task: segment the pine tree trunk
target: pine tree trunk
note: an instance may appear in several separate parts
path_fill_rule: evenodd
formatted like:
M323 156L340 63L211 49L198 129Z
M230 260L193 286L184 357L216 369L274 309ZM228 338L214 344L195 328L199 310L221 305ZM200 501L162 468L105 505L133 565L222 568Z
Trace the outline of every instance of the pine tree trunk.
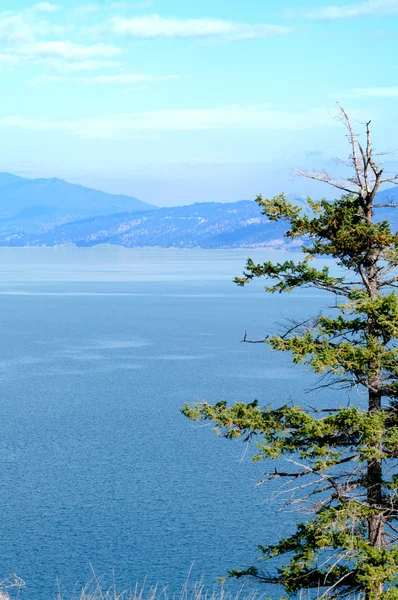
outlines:
M367 473L367 500L370 507L375 507L375 514L368 518L368 540L370 545L378 549L383 549L385 546L384 523L383 516L380 512L382 501L382 487L381 483L382 477L382 465L380 460L368 462ZM379 598L384 591L384 586L381 582L372 598ZM369 599L371 596L370 591L368 588L365 592L365 598Z
M383 516L380 512L383 503L382 490L382 464L381 460L368 461L367 468L367 500L370 507L374 507L376 513L369 518L368 523L368 535L369 543L376 548L381 549L385 547L384 525ZM380 395L370 391L369 396L369 413L379 412L381 409Z
M381 511L383 502L382 491L382 481L383 477L382 470L382 460L374 460L367 463L367 501L370 508L374 507L375 514L370 516L368 520L368 538L369 544L377 549L381 549L385 548L385 531L384 518ZM381 398L379 392L369 390L369 413L381 412ZM384 591L384 585L381 583L373 598L379 598ZM379 377L376 377L369 383L377 389L380 385ZM365 590L365 597L370 599L370 590Z
M384 518L382 512L383 498L382 483L383 479L382 460L373 460L368 462L367 467L367 501L370 508L374 508L374 515L371 515L368 520L368 540L370 545L377 549L381 549L385 548L385 531ZM370 370L372 374L368 381L369 386L368 399L368 410L370 414L381 412L381 374L378 364L369 364ZM367 272L369 289L369 295L374 301L377 297L379 292L379 287L377 263L378 256L373 252L370 252ZM368 321L369 331L369 337L378 338L378 333L370 317ZM368 203L368 210L366 217L368 223L373 223L373 199ZM379 598L384 591L384 586L381 582L378 589L374 593L373 598ZM365 597L370 598L370 590L365 590Z

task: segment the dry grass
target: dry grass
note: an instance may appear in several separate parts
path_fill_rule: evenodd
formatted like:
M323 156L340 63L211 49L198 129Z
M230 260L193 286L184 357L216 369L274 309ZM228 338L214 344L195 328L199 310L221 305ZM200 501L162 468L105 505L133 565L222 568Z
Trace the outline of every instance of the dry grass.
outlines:
M224 591L222 587L212 590L205 589L202 584L197 584L191 589L187 589L177 594L171 594L167 588L152 587L145 590L144 588L131 590L120 591L113 586L109 589L105 590L101 587L97 587L90 585L83 589L79 594L74 596L71 600L260 600L264 600L265 596L253 593L246 594L242 591L236 594L232 594ZM59 596L57 600L66 600L65 596Z
M0 581L0 600L18 600L20 593L21 589L25 586L25 582L20 578L14 574L9 577Z
M82 588L77 588L73 596L63 594L60 584L56 600L266 600L266 595L248 591L242 588L236 593L227 592L222 584L216 585L213 589L206 588L202 580L191 583L189 574L185 583L179 592L173 593L166 587L156 585L151 587L145 582L141 585L137 583L133 590L121 590L115 583L110 587L105 586L102 578L97 577L93 571L93 578ZM0 581L0 600L21 600L21 591L25 586L25 582L15 575ZM29 600L29 588L23 593L23 598ZM54 596L50 593L49 597L42 600L50 600Z
M93 578L87 585L71 598L66 598L63 594L59 593L57 600L265 600L266 595L262 595L252 592L245 592L243 588L238 592L234 594L225 591L224 587L220 585L212 589L206 588L201 580L191 585L188 579L181 589L179 593L171 593L167 587L141 585L137 584L133 590L118 590L116 585L112 585L109 589L105 589L101 581L94 576Z

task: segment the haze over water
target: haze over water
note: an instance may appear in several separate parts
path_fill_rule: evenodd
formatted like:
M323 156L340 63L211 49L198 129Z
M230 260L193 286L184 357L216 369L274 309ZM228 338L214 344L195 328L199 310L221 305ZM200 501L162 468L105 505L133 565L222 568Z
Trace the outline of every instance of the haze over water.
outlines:
M195 427L178 412L184 402L225 400L281 404L287 401L317 403L320 395L305 396L304 392L309 386L306 370L291 367L289 357L270 352L264 345L246 345L239 343L246 329L252 338L261 338L285 317L308 316L326 303L323 295L309 290L282 296L265 295L261 281L242 289L231 283L234 276L240 274L249 255L256 260L270 258L263 250L216 251L184 250L133 250L103 247L83 249L67 248L0 249L0 309L1 321L0 368L2 432L0 438L0 572L4 576L15 572L28 583L23 598L42 600L56 596L58 578L67 592L91 578L90 562L98 575L116 578L123 588L134 586L136 581L158 582L177 592L194 561L193 577L202 577L210 587L231 568L245 568L257 558L256 544L273 542L282 528L285 534L296 516L277 513L278 501L265 502L270 492L255 485L265 469L264 463L252 465L243 445L216 438L210 427ZM273 260L288 256L273 252Z

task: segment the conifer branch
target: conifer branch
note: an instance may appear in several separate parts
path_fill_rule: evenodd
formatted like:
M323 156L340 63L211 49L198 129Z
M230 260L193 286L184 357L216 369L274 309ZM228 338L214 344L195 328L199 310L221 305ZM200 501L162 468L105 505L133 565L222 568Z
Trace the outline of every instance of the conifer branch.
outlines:
M376 162L372 146L370 120L365 125L366 143L362 145L345 110L339 106L350 146L349 164L354 173L346 179L337 179L326 173L296 171L303 176L324 182L345 193L334 201L308 199L309 212L294 205L282 194L270 199L259 196L257 202L270 221L288 222L287 239L304 239L304 261L256 264L249 259L242 277L236 278L236 283L243 286L256 278L267 278L266 292L283 293L302 288L316 288L333 294L335 305L316 317L290 321L280 334L268 335L262 340L248 340L246 331L243 342L266 343L274 350L288 352L295 364L304 364L320 377L312 392L327 388L335 390L355 388L358 394L347 406L342 406L342 398L335 394L336 403L305 408L289 403L276 408L271 405L261 407L257 401L229 406L226 402L188 406L182 412L192 420L213 423L216 432L225 438L255 441L253 461L286 459L293 466L285 470L278 466L264 474L260 483L281 479L281 487L274 495L285 506L304 511L306 521L298 524L294 534L283 538L273 546L260 547L263 560L278 560L275 576L261 576L255 568L231 572L235 577L248 576L283 585L290 595L313 589L318 600L360 595L369 600L393 600L398 583L398 295L395 290L398 285L398 234L386 219L379 223L374 217L374 208L398 207L398 203L374 202L382 183L398 183L398 175L386 176L382 165ZM330 259L351 276L333 276L327 266L319 268L310 261L314 258Z

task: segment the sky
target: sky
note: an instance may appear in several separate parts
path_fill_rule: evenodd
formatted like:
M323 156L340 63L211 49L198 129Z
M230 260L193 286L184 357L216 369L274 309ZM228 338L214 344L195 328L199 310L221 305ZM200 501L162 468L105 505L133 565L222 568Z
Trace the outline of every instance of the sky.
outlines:
M368 0L357 2L310 0L165 0L105 1L65 0L35 3L24 0L2 0L0 11L0 170L28 177L56 177L115 193L124 193L161 206L207 201L234 201L279 193L330 196L334 191L295 175L294 168L328 170L337 174L346 167L335 159L345 159L349 152L344 128L338 117L337 102L344 106L359 134L365 121L372 120L374 148L390 153L383 157L389 171L398 170L398 54L395 47L398 33L398 0Z

